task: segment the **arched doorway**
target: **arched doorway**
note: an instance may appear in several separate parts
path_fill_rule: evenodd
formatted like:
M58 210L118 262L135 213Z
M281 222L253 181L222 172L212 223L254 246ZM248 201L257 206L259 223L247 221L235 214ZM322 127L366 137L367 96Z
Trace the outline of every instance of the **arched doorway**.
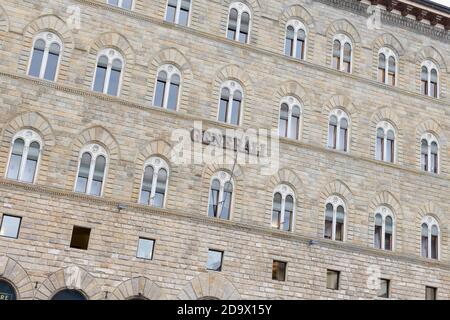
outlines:
M79 290L65 289L56 293L51 299L52 300L87 300L86 296L81 292Z
M13 286L7 281L2 279L0 279L0 300L15 300L17 299L17 295L15 290Z

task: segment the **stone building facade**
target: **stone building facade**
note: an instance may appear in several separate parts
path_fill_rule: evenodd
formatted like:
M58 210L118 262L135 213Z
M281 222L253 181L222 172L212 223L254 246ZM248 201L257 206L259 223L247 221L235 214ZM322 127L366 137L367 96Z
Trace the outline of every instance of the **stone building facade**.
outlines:
M135 296L151 299L196 299L208 297L222 299L376 299L379 289L370 283L379 278L389 280L389 297L395 299L425 299L426 287L437 288L437 299L450 299L450 145L450 100L449 96L450 64L449 10L423 1L400 1L404 9L380 4L371 16L368 1L342 0L240 0L250 12L248 43L227 39L229 12L234 0L191 0L187 26L167 21L167 0L134 0L130 10L108 4L106 0L0 1L0 215L6 227L5 217L21 217L17 238L0 236L0 280L14 288L17 299L49 299L63 289L76 289L89 299L127 299ZM178 128L191 129L196 121L201 121L204 129L264 128L269 130L280 126L280 102L285 97L294 97L300 105L298 139L280 138L279 169L271 175L261 175L255 166L224 164L182 164L172 161L174 144L171 133ZM40 148L35 177L31 183L7 178L13 144L19 133L39 136ZM106 169L100 196L75 193L81 153L91 143L105 151ZM168 181L163 208L139 204L144 164L156 155L168 163ZM60 39L60 57L54 81L30 76L33 50L40 33L51 33ZM99 54L105 49L120 53L122 59L121 80L117 96L92 91ZM233 193L229 220L207 216L211 180L220 170L233 175ZM170 63L180 72L179 98L175 111L154 106L159 68ZM241 118L238 126L217 121L222 84L229 81L239 84L243 92ZM295 199L290 232L272 228L274 190L280 185L288 185ZM345 211L342 241L324 239L325 210L328 199L342 201ZM328 148L330 112L340 110L348 116L348 138L346 152ZM392 250L374 249L375 215L379 208L387 208L393 216ZM304 59L285 56L286 25L292 20L300 21L305 30ZM377 160L377 133L380 123L388 123L395 133L393 163ZM344 35L351 43L351 73L333 69L333 45L337 35ZM438 170L426 173L421 166L421 140L429 134L438 141ZM380 83L378 73L380 49L389 47L396 59L395 85ZM422 257L422 224L429 220L438 225L437 258ZM427 60L438 70L437 98L421 94L421 70ZM70 247L74 225L91 229L88 250ZM208 249L223 251L222 271L207 271ZM152 259L137 258L138 237L154 240ZM273 280L273 260L288 263L284 281ZM339 271L339 289L327 289L327 270Z

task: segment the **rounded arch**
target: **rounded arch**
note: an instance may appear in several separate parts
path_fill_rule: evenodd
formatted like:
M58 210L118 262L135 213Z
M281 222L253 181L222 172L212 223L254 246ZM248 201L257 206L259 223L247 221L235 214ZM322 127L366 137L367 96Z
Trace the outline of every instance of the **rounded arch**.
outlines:
M10 25L9 18L6 11L3 7L4 6L0 5L0 32L9 32L9 27Z
M390 107L386 106L380 108L373 113L371 117L370 123L369 134L370 139L369 142L369 148L370 156L375 160L376 152L376 147L377 127L381 122L385 121L393 127L395 131L395 146L396 154L394 158L396 159L395 163L402 164L403 162L403 148L401 142L403 138L403 133L399 127L400 121L398 116L394 110Z
M307 29L305 32L307 32L307 36L306 43L307 41L306 54L306 61L312 61L313 59L315 38L315 25L313 16L303 6L299 5L293 5L286 8L281 14L279 19L280 25L280 39L282 39L281 46L282 50L279 52L283 52L284 46L284 41L286 34L286 25L289 20L294 19L299 21L305 25Z
M321 207L325 207L326 202L328 198L335 195L341 197L342 199L345 203L348 209L352 203L352 193L350 189L345 183L340 180L335 180L331 182L330 182L323 187L321 192L320 195L320 199Z
M416 53L415 60L416 61L415 65L416 69L415 73L418 80L421 78L421 74L422 64L426 61L431 61L436 65L438 74L438 97L446 97L447 91L447 74L448 70L447 68L446 61L441 53L437 49L432 46L428 46L423 48ZM417 85L417 92L420 92L420 81L416 81Z
M439 229L440 238L439 251L439 260L446 261L449 256L448 251L444 249L448 247L448 219L445 210L438 206L434 203L430 201L426 203L420 208L415 216L413 228L415 237L414 240L416 244L416 251L420 254L421 236L421 226L423 221L425 217L429 216L433 218L437 221Z
M217 273L201 273L196 277L191 280L183 289L177 299L184 300L198 300L204 298L214 298L220 300L240 300L241 297L238 291L232 283L232 282L223 276Z
M255 103L252 103L254 95L253 94L253 88L252 81L250 77L248 72L243 67L236 65L228 65L221 68L216 74L212 84L212 88L211 92L213 94L211 103L210 114L211 119L217 119L217 116L219 104L220 91L223 84L227 81L235 81L242 87L243 91L243 103L241 107L241 124L245 124L247 118L254 116L247 110Z
M15 260L5 255L0 257L0 279L4 279L13 286L16 292L18 300L29 300L33 299L33 293L34 287L28 274L24 268Z
M405 51L404 47L398 39L393 35L389 33L384 33L375 39L372 44L373 51L372 56L373 56L372 69L373 69L372 74L373 79L376 80L378 79L379 53L382 48L386 48L390 49L394 53L396 61L396 77L398 78L396 81L396 85L403 86L408 80L404 78L404 66L401 57L405 55Z
M27 71L31 50L35 36L41 32L48 31L55 33L61 40L63 44L63 49L61 53L61 57L58 75L58 79L67 80L69 76L71 64L71 58L75 45L72 31L62 18L53 14L47 14L39 17L32 21L23 28L23 37L21 53L19 57L19 69L22 73Z
M108 296L109 300L126 300L131 298L136 297L142 298L150 300L162 300L166 299L166 295L164 291L155 283L149 279L143 276L140 276L124 281L117 286L112 293Z
M325 146L328 144L328 128L330 115L333 110L340 110L344 111L347 116L350 123L349 132L349 145L348 149L352 151L353 146L356 142L355 140L358 135L358 128L357 123L358 113L356 108L350 98L346 96L342 95L334 95L323 105L322 112L322 120L321 122L323 126L322 133L322 145Z
M352 42L353 59L352 63L352 67L353 73L357 74L359 71L359 64L361 53L361 38L358 31L352 23L345 19L341 19L333 22L329 25L326 31L326 51L326 66L331 66L333 39L337 34L343 34L349 37Z
M156 140L151 142L141 149L137 155L135 162L135 171L133 188L132 195L132 201L137 202L139 198L141 184L144 167L145 162L152 157L160 157L168 163L170 174L172 171L172 164L171 160L172 152L172 146L167 142L163 140ZM169 189L165 193L169 194ZM169 183L169 188L171 184Z
M446 167L447 167L446 161L442 161L443 158L447 158L448 156L447 146L448 146L447 140L444 132L439 122L433 119L429 119L422 122L418 125L416 130L414 143L415 147L415 151L416 161L419 165L421 162L421 141L424 136L428 136L430 139L433 135L437 141L438 147L438 172L447 171ZM443 170L441 169L446 168Z
M182 110L185 112L189 112L192 105L189 94L194 76L193 75L193 69L191 63L183 52L176 48L172 47L159 51L149 62L148 94L146 99L151 105L153 101L157 74L159 68L164 65L173 65L180 71L181 81L181 89L179 93L179 106L178 110Z
M64 289L77 290L84 294L87 298L92 300L101 299L101 288L95 277L85 270L83 268L73 265L58 270L48 276L38 287L35 294L35 298L39 300L50 300L55 294Z
M130 95L130 91L132 83L132 76L135 64L135 51L130 43L125 36L116 32L106 32L97 37L96 39L91 42L87 49L88 54L86 55L87 63L86 62L87 67L84 81L86 87L90 88L93 80L97 62L97 57L100 51L104 49L111 48L116 50L121 54L124 59L123 74L120 96L126 97Z
M101 126L95 126L86 129L79 133L76 138L73 144L73 151L77 158L79 152L83 147L89 143L93 142L98 143L107 148L108 154L111 159L118 160L120 159L120 153L119 144L113 136L108 130Z

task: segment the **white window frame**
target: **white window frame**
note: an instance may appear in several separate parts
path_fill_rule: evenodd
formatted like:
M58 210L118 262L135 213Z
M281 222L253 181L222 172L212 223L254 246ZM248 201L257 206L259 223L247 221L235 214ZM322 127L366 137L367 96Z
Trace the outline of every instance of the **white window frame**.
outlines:
M378 129L381 128L384 132L383 154L383 158L380 160L376 160L391 163L397 163L397 143L398 145L397 136L397 132L393 125L390 122L386 121L382 121L376 126L375 135L375 157L376 157ZM394 135L394 147L393 162L388 161L386 160L387 142L387 134L389 131L393 131Z
M112 48L106 48L101 50L98 54L96 58L93 75L93 79L91 87L92 91L100 93L100 92L94 90L97 72L98 63L100 56L106 56L108 59L108 61L103 90L102 94L108 94L109 83L111 74L112 64L115 59L119 59L122 63L122 67L119 82L117 93L117 97L119 97L121 93L122 82L123 80L123 76L125 69L125 61L122 56L120 52Z
M170 173L169 166L165 160L157 156L153 156L147 160L144 164L140 187L139 192L139 196L138 203L141 204L141 197L145 171L147 167L151 166L153 169L152 188L150 196L150 206L154 206L153 201L155 196L158 176L160 169L166 169L167 175L163 205L162 209L166 207L168 189Z
M132 10L130 11L134 10L135 6L135 4L136 0L132 0L132 5L130 9L126 8L125 8L121 5L123 5L123 0L118 0L118 4L117 5L111 4L110 5L109 0L106 0L106 3L109 5L120 8L126 10Z
M24 145L18 178L16 181L22 182L23 174L26 162L28 155L29 147L31 143L35 142L39 143L39 147L40 146L38 159L32 184L36 183L38 176L39 168L42 156L43 145L43 141L39 134L34 131L30 129L23 129L15 134L12 139L10 147L9 155L5 172L5 178L9 177L8 176L9 167L11 159L14 142L19 138L24 141Z
M396 221L395 216L392 211L389 207L383 205L376 208L375 212L374 217L373 247L375 248L375 228L376 218L377 214L380 214L382 218L382 229L381 246L381 250L388 251L395 251L395 247L396 241L395 242L396 231L395 233L396 227ZM392 220L392 246L391 244L392 249L390 250L386 250L385 247L385 236L386 224L385 222L387 217L390 217Z
M60 50L58 58L57 67L55 73L55 78L52 82L56 82L58 79L59 71L61 62L61 58L63 53L64 47L63 43L59 36L53 32L46 31L40 33L36 35L32 43L28 64L27 71L27 75L29 75L32 60L34 51L35 45L38 40L41 40L45 42L45 47L43 56L41 64L40 73L37 78L48 81L52 80L45 80L44 77L48 61L49 51L50 47L54 42L60 46Z
M339 108L335 109L333 109L330 113L328 118L327 135L327 148L334 150L348 153L350 150L350 140L351 122L349 117L347 113L343 110ZM336 148L334 149L329 147L330 143L329 138L329 131L330 121L332 116L335 116L337 119L336 140ZM347 147L347 150L343 150L342 146L340 146L340 129L341 121L342 119L346 119L348 124L347 131L347 139L346 143Z
M290 19L285 26L284 53L286 52L286 48L287 28L291 25L294 29L294 38L293 55L290 55L290 57L301 60L306 61L307 52L308 30L304 24L300 21L296 19ZM304 54L303 58L298 58L294 55L297 51L297 38L299 30L303 30L305 32L304 49Z
M233 98L234 94L236 91L240 91L242 97L241 102L239 118L239 123L236 125L239 126L242 124L243 118L244 98L245 100L244 91L242 87L237 81L233 80L226 80L221 86L219 92L219 102L217 112L217 120L222 123L225 123L231 125L235 125L230 122L223 122L219 120L220 112L220 104L222 96L222 91L225 87L226 88L230 91L230 95L228 100L227 113L227 119L231 120L232 108Z
M344 209L344 221L343 234L343 238L342 242L345 242L347 238L347 217L348 213L347 211L347 207L344 200L339 196L337 195L333 195L326 200L325 204L324 217L322 226L323 226L322 232L324 233L324 229L326 220L326 208L327 204L331 204L333 207L333 211L332 232L332 238L330 239L325 239L328 240L336 241L336 222L337 208L341 205Z
M182 77L181 73L177 67L175 65L171 64L165 64L160 67L157 72L156 77L154 89L153 100L153 106L155 106L156 92L158 80L160 72L165 72L167 75L166 84L164 94L163 102L164 102L163 106L160 107L167 110L168 110L167 106L170 89L170 85L172 77L172 76L177 75L179 76L180 80L176 107L174 111L178 111L179 107L182 87Z
M429 216L426 216L421 219L420 228L420 256L423 258L433 260L440 260L441 256L441 232L439 224L437 220L432 216L427 215ZM438 230L438 239L437 243L438 247L437 254L437 259L435 259L431 258L431 232L432 228L435 224ZM428 226L428 247L427 258L423 257L421 253L422 247L422 225L425 224Z
M230 6L228 11L227 20L226 34L226 38L230 40L228 37L228 29L230 22L230 14L232 9L236 9L238 13L237 20L236 31L236 35L234 39L233 40L242 43L239 40L241 21L241 17L244 12L249 14L249 30L247 38L246 44L250 43L250 39L252 28L252 13L249 7L245 4L241 2L233 2Z
M440 98L440 72L436 64L429 60L423 61L420 67L420 81L421 83L421 78L422 68L425 66L427 68L428 74L428 79L427 84L428 88L428 92L427 96L434 98L435 98L435 97L431 95L431 73L432 69L435 69L437 73L437 96L436 98Z
M353 70L354 58L354 49L353 44L351 40L347 35L343 34L338 34L333 37L332 43L331 62L331 67L335 70L338 70L334 68L333 68L334 50L334 43L336 40L340 42L341 45L340 50L340 69L337 71L341 71L347 73L347 71L344 68L344 50L345 44L349 43L351 48L350 67L350 73L349 71L348 73L352 74Z
M398 80L398 61L397 56L393 50L389 48L385 47L381 47L378 53L377 78L378 80L379 64L379 60L380 54L384 54L385 56L385 78L382 83L389 85L387 84L389 84L388 79L389 81L389 60L392 56L393 57L395 62L395 81L394 86L397 86Z
M91 161L89 169L88 182L87 180L86 190L83 194L94 196L97 196L91 194L91 190L96 161L99 156L105 156L105 168L103 176L102 186L101 191L99 197L103 196L103 194L106 182L107 174L109 166L109 159L108 154L105 149L105 148L100 145L96 143L91 143L84 146L80 151L78 159L78 166L73 190L77 193L76 189L80 167L81 161L83 154L87 152L91 155Z
M164 18L165 21L179 25L179 19L181 8L181 4L182 0L177 0L177 2L175 14L175 20L174 22L168 21L166 20L167 16L167 13L169 5L169 0L167 0L167 1ZM191 22L192 3L195 0L190 0L190 4L189 9L188 19L186 27L189 27Z
M280 221L280 228L271 227L273 228L281 231L290 232L294 232L295 219L296 211L296 199L295 194L292 188L289 186L285 184L280 184L275 188L273 193L272 196L272 209L270 217L271 217L270 225L272 226L272 217L274 205L274 197L277 193L281 194L282 198L281 204ZM283 230L282 227L284 224L285 202L287 196L291 196L293 199L293 208L291 222L291 230L287 231Z
M228 172L224 171L219 171L213 175L210 181L208 193L207 215L209 218L209 206L211 202L211 188L213 180L218 180L220 183L218 202L218 208L216 217L212 217L210 218L220 219L223 207L224 193L225 184L229 182L232 184L233 189L232 194L232 198L230 202L230 211L228 220L232 220L233 211L234 205L235 191L235 185L234 180Z
M288 120L287 129L288 135L284 138L295 140L300 140L301 136L302 123L303 111L303 107L299 100L296 98L292 96L286 96L281 99L280 104L279 111L278 124L278 128L280 125L281 111L281 107L284 103L288 105ZM297 106L300 110L298 129L298 138L291 138L290 135L292 124L292 110L294 106Z
M437 145L437 149L438 147L437 154L437 170L436 174L440 174L440 145L438 140L435 135L430 132L426 132L421 136L420 141L420 169L424 172L435 173L431 171L431 145L434 141ZM422 162L421 158L422 152L421 144L422 140L426 140L428 144L428 161L427 166L428 170L426 171L422 170Z

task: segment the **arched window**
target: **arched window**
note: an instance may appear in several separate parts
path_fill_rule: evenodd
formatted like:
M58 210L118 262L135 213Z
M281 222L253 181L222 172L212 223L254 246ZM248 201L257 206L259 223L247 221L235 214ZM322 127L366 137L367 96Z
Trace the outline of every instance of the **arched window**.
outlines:
M425 133L421 138L421 170L434 173L438 173L439 167L439 155L438 157L439 151L438 142L436 138L433 134L429 133Z
M281 102L280 112L279 127L279 136L294 139L299 139L301 109L299 101L293 97L284 97Z
M210 193L209 195L208 216L222 219L229 220L230 218L232 206L234 184L231 176L228 172L221 171L214 175L211 181Z
M285 50L285 55L304 60L305 59L306 45L306 28L303 23L297 20L289 20L286 27Z
M144 163L144 172L141 185L141 190L140 194L139 203L153 206L163 208L165 204L166 195L168 183L169 167L166 161L158 157L153 157Z
M51 81L55 81L57 77L62 49L63 47L61 39L55 34L51 32L42 32L35 37L28 70L28 75L42 79Z
M79 164L75 188L75 192L84 193L97 196L101 196L103 189L107 164L107 153L104 148L97 144L89 144L82 149L80 153Z
M107 3L111 5L119 7L125 9L131 10L133 6L133 0L107 0Z
M395 136L396 136L394 127L387 121L382 121L384 122L379 123L377 127L376 150L376 159L379 160L393 163L395 162L396 154Z
M327 200L325 210L325 217L324 238L339 241L344 241L346 212L346 207L344 201L340 197L336 196L332 196Z
M295 211L295 199L293 190L289 186L285 185L280 185L275 188L273 199L272 216L272 227L280 230L287 231L292 231Z
M14 288L9 282L0 278L0 301L3 300L16 300L17 298L16 290Z
M237 82L229 80L224 83L221 88L220 95L219 109L218 116L218 120L225 123L229 123L235 125L239 125L241 116L242 109L243 95L243 89Z
M375 217L374 236L374 247L378 249L393 250L394 228L394 217L391 210L387 207L383 206L376 209Z
M235 2L230 5L227 32L227 38L229 39L238 41L244 43L248 43L249 37L250 27L250 23L251 15L249 7L243 3L239 2Z
M52 300L87 300L86 296L81 292L79 290L69 289L65 289L56 293L51 299Z
M427 258L435 259L439 259L440 250L439 246L440 240L440 230L438 222L435 218L430 216L427 216L422 219L421 226L421 256Z
M430 61L424 61L421 66L421 94L436 98L440 97L439 96L439 76L438 69L434 63Z
M166 13L166 21L173 23L182 25L187 26L189 22L189 15L191 4L191 0L168 0L167 8Z
M34 183L39 163L41 151L43 143L41 138L38 134L31 130L26 129L20 131L13 137L9 160L7 174L7 178L24 182Z
M336 109L331 112L329 117L328 134L328 147L332 149L340 150L346 152L348 151L348 147L349 135L348 131L349 129L349 118L347 114L343 110L339 109Z
M164 65L158 69L153 105L171 110L176 110L178 105L180 88L181 82L181 74L176 66L170 65Z
M352 43L349 37L343 34L339 34L334 37L333 42L333 48L332 57L333 55L332 63L332 67L337 70L343 71L351 74L352 68Z
M396 85L397 65L397 61L395 53L389 48L384 47L379 50L378 78L378 80L383 83L395 86Z
M114 96L118 96L120 91L124 62L121 54L117 50L111 49L103 49L99 54L97 60L96 70L94 75L94 79L92 87L93 90L99 92Z

